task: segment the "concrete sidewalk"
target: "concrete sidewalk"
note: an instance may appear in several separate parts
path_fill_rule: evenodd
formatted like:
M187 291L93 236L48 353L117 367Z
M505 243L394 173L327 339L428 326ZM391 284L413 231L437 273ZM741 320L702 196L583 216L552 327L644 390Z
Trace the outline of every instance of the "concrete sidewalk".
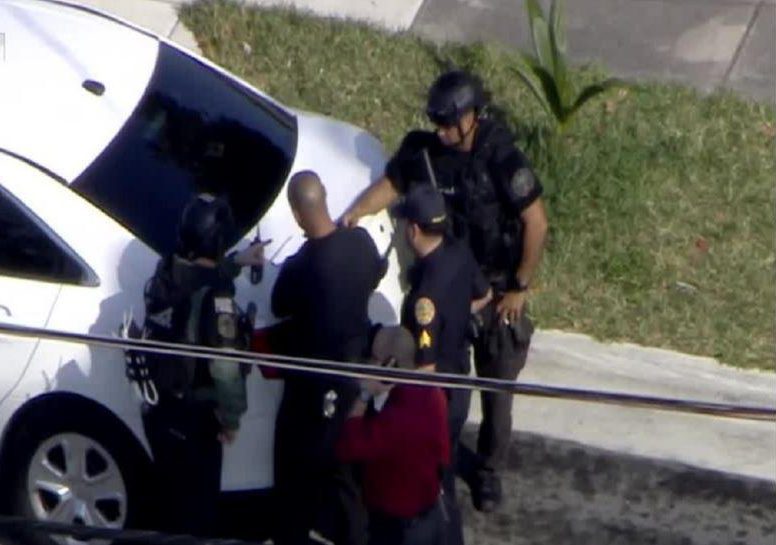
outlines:
M742 90L753 94L774 87L773 42L776 0L752 4L746 0L575 0L568 16L572 42L579 41L580 51L585 51L583 36L588 36L588 53L608 52L613 68L621 58L623 74L663 77L692 76L701 87L740 84ZM677 461L697 467L776 481L776 423L744 421L589 403L520 397L515 404L515 425L518 430L648 458ZM710 359L632 345L598 343L587 336L542 330L536 334L527 366L520 378L521 382L680 398L776 407L776 374L728 368ZM299 6L314 7L322 13L362 18L391 28L412 28L436 37L473 38L490 26L494 37L520 25L522 10L506 10L506 0L353 0L297 0ZM109 11L196 50L196 43L191 33L180 24L176 12L176 0L80 0L87 4ZM585 27L584 20L596 21L600 28L616 27L617 18L640 22L634 28L618 27L621 43L607 46L604 38L596 40L593 26ZM474 402L470 421L479 420L479 403ZM665 44L664 65L659 59L660 43ZM655 36L652 49L647 52L647 36ZM446 24L432 24L444 11ZM628 49L643 50L642 56L625 54ZM615 11L607 18L602 10L607 6ZM736 52L725 53L737 39ZM650 25L661 27L661 32L650 31ZM276 0L248 0L267 4ZM716 54L715 61L700 60Z
M646 458L677 461L696 467L776 481L776 422L755 422L596 403L518 396L514 405L514 427L522 432L530 432L557 439L572 441L598 448ZM721 365L713 359L624 343L600 343L584 335L553 331L536 331L526 367L518 378L520 382L564 387L776 408L776 373L761 371L748 371ZM470 422L480 421L479 400L472 404Z
M677 81L708 91L721 87L736 90L748 96L776 104L776 0L566 0L566 12L569 53L578 62L598 61L617 76L642 80ZM530 48L529 32L522 0L426 0L413 21L412 31L433 39L462 41L488 40L526 49Z
M70 0L76 3L96 8L124 19L132 23L147 29L161 36L171 39L184 47L200 53L195 37L179 20L177 10L179 5L186 3L186 0Z

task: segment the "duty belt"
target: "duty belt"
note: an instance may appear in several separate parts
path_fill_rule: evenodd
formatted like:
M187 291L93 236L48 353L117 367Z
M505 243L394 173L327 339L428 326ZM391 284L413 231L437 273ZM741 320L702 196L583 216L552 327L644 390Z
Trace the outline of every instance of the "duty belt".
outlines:
M484 274L489 283L494 287L494 291L499 292L505 291L508 289L509 281L509 274L503 271L497 272L492 272L484 271Z

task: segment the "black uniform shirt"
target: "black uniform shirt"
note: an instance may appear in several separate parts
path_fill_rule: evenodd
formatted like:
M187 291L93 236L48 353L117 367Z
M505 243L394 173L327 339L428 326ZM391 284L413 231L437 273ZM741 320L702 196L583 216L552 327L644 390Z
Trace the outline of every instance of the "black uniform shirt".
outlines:
M371 237L363 228L338 229L326 237L307 240L296 254L288 258L282 266L272 293L272 311L278 317L290 317L297 337L294 341L298 355L324 359L347 360L359 359L364 356L370 324L367 311L368 300L380 281L382 273L382 260Z
M441 245L430 254L418 261L410 272L410 291L405 299L402 311L402 324L413 333L417 343L416 364L421 365L435 363L439 372L469 374L469 361L466 349L466 339L472 300L484 297L489 289L489 285L480 270L469 249L462 242L446 238Z
M387 164L385 173L398 192L404 194L415 184L431 182L423 153L424 148L428 153L440 191L444 196L452 223L454 237L467 240L479 264L487 269L503 271L516 265L505 258L501 237L508 219L518 220L520 214L542 194L543 190L527 159L514 144L512 135L506 127L488 119L481 119L471 153L461 152L442 144L435 132L414 131L407 134L399 149ZM521 237L517 232L517 254L522 255Z
M290 318L288 349L293 355L342 361L363 361L367 353L370 324L368 317L368 300L382 277L382 260L371 237L363 228L337 230L323 238L307 240L296 254L286 259L282 266L272 293L272 310L275 315ZM277 474L300 474L301 468L307 471L332 464L334 460L334 442L351 404L359 392L358 382L353 379L299 372L285 372L285 388L276 423L276 450L275 461Z

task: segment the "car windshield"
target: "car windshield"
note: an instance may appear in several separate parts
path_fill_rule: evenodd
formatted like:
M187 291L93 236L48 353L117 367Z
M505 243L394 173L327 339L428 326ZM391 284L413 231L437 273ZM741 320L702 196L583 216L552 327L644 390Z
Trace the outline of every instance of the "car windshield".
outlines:
M71 185L73 189L109 214L160 254L174 252L177 222L186 203L196 192L207 192L225 196L232 206L238 230L230 237L230 245L246 234L272 204L289 172L296 148L297 130L295 118L267 100L243 88L237 83L170 46L161 44L153 75L143 97L130 118L103 152Z

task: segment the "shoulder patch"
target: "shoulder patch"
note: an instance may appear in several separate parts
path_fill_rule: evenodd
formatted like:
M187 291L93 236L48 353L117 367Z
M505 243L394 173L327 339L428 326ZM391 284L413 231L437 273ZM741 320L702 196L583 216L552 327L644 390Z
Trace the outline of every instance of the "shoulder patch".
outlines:
M417 323L422 326L429 325L434 319L436 311L433 301L429 298L425 297L421 297L416 301L414 310Z
M221 314L234 314L234 308L233 299L230 297L214 297L214 305L216 313Z
M517 170L510 181L510 188L516 197L521 198L527 197L534 189L536 182L534 175L530 168L522 167Z
M426 348L430 348L432 344L432 340L431 336L428 331L424 329L419 337L418 343L418 347L421 349Z
M237 325L235 317L229 314L217 314L217 329L218 333L223 339L232 340L237 337Z

